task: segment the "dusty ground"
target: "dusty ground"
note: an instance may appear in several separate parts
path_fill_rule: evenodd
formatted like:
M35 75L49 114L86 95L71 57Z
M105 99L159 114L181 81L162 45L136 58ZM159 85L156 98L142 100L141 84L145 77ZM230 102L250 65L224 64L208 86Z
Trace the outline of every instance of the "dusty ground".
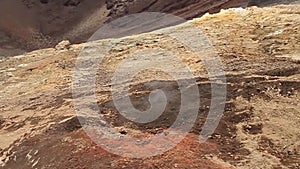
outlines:
M210 84L202 62L193 55L190 49L175 40L162 35L147 34L123 39L118 43L104 60L103 66L99 71L107 74L107 79L116 66L131 53L138 50L159 47L172 51L187 63L195 75L201 95L201 105L199 109L199 116L193 129L185 139L173 149L159 156L142 160L125 158L113 155L96 146L84 132L75 116L71 92L72 74L75 61L83 45L75 45L66 50L47 49L36 51L23 55L1 59L0 64L0 104L1 117L0 122L0 140L2 168L12 169L21 168L176 168L300 168L300 135L299 131L300 117L299 93L300 87L300 29L300 5L290 5L265 8L258 8L254 7L247 10L231 10L193 20L192 23L204 32L212 42L225 67L228 91L225 113L216 131L206 143L198 144L198 136L208 111L210 102ZM153 136L164 130L171 125L174 120L179 99L176 95L175 82L163 75L149 71L142 74L132 82L131 97L135 104L142 108L148 105L143 100L148 97L148 89L143 86L148 83L156 84L158 88L175 93L166 112L156 121L143 126L136 124L125 119L117 113L111 103L109 88L98 83L97 98L101 107L105 108L102 113L111 124L123 134L131 135L140 134L144 136ZM176 26L173 30L182 29Z

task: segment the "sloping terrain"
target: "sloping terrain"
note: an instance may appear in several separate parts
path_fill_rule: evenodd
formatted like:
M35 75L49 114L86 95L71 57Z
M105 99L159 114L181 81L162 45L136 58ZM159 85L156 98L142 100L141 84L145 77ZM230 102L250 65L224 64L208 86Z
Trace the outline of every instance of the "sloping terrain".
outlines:
M68 39L73 43L80 43L84 42L100 27L106 22L115 19L124 15L139 12L161 12L173 14L186 19L190 19L201 16L207 12L212 13L218 12L221 9L226 9L232 7L246 7L248 4L253 5L266 5L275 3L290 2L293 0L264 1L248 0L221 0L217 1L209 0L135 0L128 1L124 0L38 0L2 0L0 3L0 52L0 56L12 56L16 54L21 54L25 51L31 51L35 49L40 49L48 47L53 47L62 40Z
M206 143L198 144L198 135L205 120L210 106L210 83L202 61L195 57L190 49L179 42L164 35L151 33L118 39L98 41L87 49L92 50L101 48L101 44L113 41L117 42L101 65L100 74L106 74L108 79L118 64L132 53L138 50L159 47L171 51L180 57L190 67L194 74L201 94L201 104L199 108L199 116L193 129L185 139L173 149L161 155L146 159L137 159L123 158L109 153L96 145L85 133L75 116L71 87L74 65L78 55L85 44L73 45L64 49L56 49L52 48L34 51L26 54L8 58L3 58L0 62L0 143L2 168L8 169L23 168L123 168L254 168L300 168L300 153L300 111L299 96L300 84L300 5L282 5L273 7L226 10L214 15L206 15L190 22L205 33L213 44L224 66L227 79L227 98L224 115L216 131ZM97 96L99 106L104 108L102 113L108 122L124 135L153 136L163 131L173 123L175 115L173 109L181 102L177 96L173 98L170 106L156 122L143 125L134 123L122 117L114 108L111 98L110 87L98 83ZM176 94L176 82L172 79L163 74L150 71L145 71L131 82L130 96L137 106L147 107L143 100L147 99L149 91L145 84L155 84L153 86ZM188 28L183 25L170 28L171 32Z

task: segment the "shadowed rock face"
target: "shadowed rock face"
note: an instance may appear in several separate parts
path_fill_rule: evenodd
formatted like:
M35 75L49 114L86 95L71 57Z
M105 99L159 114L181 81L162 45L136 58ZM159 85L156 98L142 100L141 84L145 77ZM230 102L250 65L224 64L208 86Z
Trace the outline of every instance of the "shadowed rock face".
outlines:
M0 41L1 45L0 49L2 56L9 55L9 51L13 51L13 49L23 49L28 51L48 47L52 47L60 41L64 39L68 39L73 43L78 43L86 41L97 29L106 22L124 15L129 14L148 11L170 13L185 19L189 19L200 16L208 12L214 13L226 8L237 7L247 7L250 0L221 0L217 1L213 0L130 0L126 1L122 0L99 0L97 1L91 0L25 0L21 1L17 0L2 0L0 3L0 32L4 32L9 37L8 40ZM258 5L262 2L254 0L250 2L253 5Z

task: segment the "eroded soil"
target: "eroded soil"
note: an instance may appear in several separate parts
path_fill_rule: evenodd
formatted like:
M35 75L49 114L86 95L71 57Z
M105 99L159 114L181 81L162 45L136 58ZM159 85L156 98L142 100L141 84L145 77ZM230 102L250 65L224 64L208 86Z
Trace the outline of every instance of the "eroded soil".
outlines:
M151 33L113 40L106 40L92 43L88 50L100 48L102 43L112 41L116 42L114 47L104 59L98 73L102 78L97 78L97 98L98 104L102 109L101 113L112 126L119 131L119 135L126 135L138 137L150 137L164 132L175 120L180 102L180 95L176 81L163 73L152 70L144 71L136 76L130 83L130 95L133 105L137 108L143 110L149 108L148 96L153 89L163 89L170 97L166 110L158 119L153 122L143 125L132 122L120 115L113 105L111 98L111 88L110 77L116 68L129 54L142 49L152 49L158 47L171 51L184 61L191 69L195 77L201 98L198 117L193 128L185 139L174 148L161 155L141 160L120 157L109 153L91 141L84 131L75 115L71 86L74 65L78 55L84 45L74 45L63 50L47 49L32 52L27 54L4 59L0 61L1 72L0 99L1 106L0 131L1 138L0 143L3 168L150 168L286 168L300 168L300 135L299 131L300 117L299 93L300 87L300 43L299 38L300 9L299 5L282 6L229 10L213 15L208 15L190 22L205 33L212 43L222 62L226 73L227 83L227 99L225 105L225 112L217 129L206 143L198 143L200 132L210 107L211 95L211 85L203 62L186 46L164 35ZM177 25L173 30L185 29Z

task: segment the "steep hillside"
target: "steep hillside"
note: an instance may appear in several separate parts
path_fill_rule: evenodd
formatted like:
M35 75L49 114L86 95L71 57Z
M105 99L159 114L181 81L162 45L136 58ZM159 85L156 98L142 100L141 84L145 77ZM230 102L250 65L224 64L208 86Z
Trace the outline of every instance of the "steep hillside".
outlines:
M192 26L202 30L212 43L223 65L227 80L227 99L225 103L225 111L217 129L206 143L198 143L199 136L210 107L211 95L211 85L203 60L199 60L190 48L174 39L159 33L150 33L132 36L120 39L108 39L91 43L38 50L22 55L0 59L0 136L1 164L4 169L28 168L90 168L210 168L300 168L300 135L299 131L300 117L299 93L300 87L300 5L282 5L273 7L226 10L214 15L207 15L178 26L166 29L167 32L173 32L188 31ZM96 97L98 106L104 109L98 113L105 118L107 122L119 132L118 137L129 136L137 138L137 145L143 145L138 140L142 138L147 138L162 134L169 135L165 131L174 121L180 100L178 93L178 86L174 80L164 73L153 70L146 70L137 75L133 81L124 81L130 84L130 91L129 95L134 105L140 109L149 108L149 90L160 89L166 92L170 96L171 100L163 115L153 122L143 125L124 118L117 112L112 99L111 88L124 82L114 83L110 81L112 74L116 69L118 65L136 51L158 48L164 49L174 53L190 68L194 75L201 95L198 117L194 126L185 139L174 148L158 156L145 159L135 159L122 157L109 153L95 144L82 128L75 113L74 100L72 96L72 86L75 61L84 48L85 52L91 54L103 49L106 44L114 44L108 55L103 59L97 75L102 76L97 79ZM160 64L164 64L167 69L172 65L175 71L181 66L176 63L165 61L161 55L157 55ZM134 55L135 66L146 63L138 59L144 55ZM188 37L183 37L193 44L201 43ZM150 150L158 147L153 146Z
M217 1L209 0L135 0L128 1L122 0L60 0L2 0L0 3L0 39L0 56L7 56L26 51L48 47L52 47L60 41L64 39L68 39L73 43L80 43L84 42L100 27L106 22L127 14L146 11L170 13L183 18L188 19L200 16L208 12L213 13L220 11L220 9L224 9L232 7L244 7L249 5L265 5L278 2L273 1L269 1L231 0L221 0ZM285 0L279 0L278 3L287 2L292 2Z

